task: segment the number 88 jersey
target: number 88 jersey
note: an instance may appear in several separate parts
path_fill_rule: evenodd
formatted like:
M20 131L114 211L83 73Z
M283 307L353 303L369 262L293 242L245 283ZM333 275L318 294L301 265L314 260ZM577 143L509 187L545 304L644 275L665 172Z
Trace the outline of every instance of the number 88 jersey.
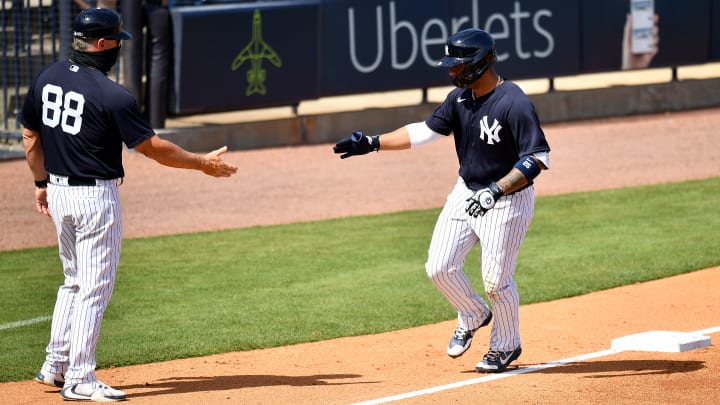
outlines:
M23 106L19 119L24 127L39 132L43 148L46 171L54 174L102 179L124 178L122 162L122 143L126 144L128 148L133 148L154 134L153 129L142 116L135 100L129 91L108 78L99 70L69 61L60 61L50 65L39 73L29 91Z

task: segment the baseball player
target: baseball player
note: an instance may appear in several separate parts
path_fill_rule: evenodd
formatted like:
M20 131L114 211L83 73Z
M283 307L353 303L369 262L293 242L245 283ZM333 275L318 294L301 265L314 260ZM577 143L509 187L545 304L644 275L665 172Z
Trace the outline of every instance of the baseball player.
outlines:
M97 380L95 353L102 319L113 290L118 263L120 258L122 223L118 188L124 176L122 161L123 144L166 166L199 170L213 177L229 177L238 169L220 159L226 150L225 146L205 155L196 155L158 137L151 126L142 118L135 101L129 92L105 76L117 60L121 40L129 40L132 35L122 29L120 16L111 9L94 8L81 11L74 20L73 47L69 60L55 62L41 71L30 88L20 114L26 158L35 180L36 207L38 212L52 217L57 232L60 258L63 266L64 282L58 289L46 359L36 378L39 382L60 387L62 398L69 400L113 401L125 399L126 394Z
M533 180L545 169L549 168L549 147L531 101L517 85L495 73L496 50L494 39L481 29L466 29L451 36L447 41L444 56L437 66L448 67L455 88L424 122L411 123L391 132L373 136L357 132L337 142L333 150L344 158L381 150L399 150L417 147L453 134L459 165L459 177L440 214L433 233L426 264L427 275L458 313L458 325L447 348L447 354L452 357L459 357L470 347L475 331L493 321L488 351L475 368L482 372L503 372L521 353L519 326L519 297L514 275L519 248L531 221L534 205ZM470 284L463 267L466 256L478 242L481 249L481 272L486 295L492 305L492 311Z

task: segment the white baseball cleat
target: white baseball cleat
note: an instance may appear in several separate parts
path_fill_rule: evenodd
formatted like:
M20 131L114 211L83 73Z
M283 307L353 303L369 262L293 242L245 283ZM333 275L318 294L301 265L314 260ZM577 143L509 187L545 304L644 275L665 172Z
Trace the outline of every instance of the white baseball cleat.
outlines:
M470 348L474 334L478 329L488 325L492 319L492 312L490 312L488 316L477 329L469 330L461 326L457 327L448 345L447 350L448 356L455 358L465 353Z
M482 361L476 365L476 371L482 372L499 373L505 371L510 364L519 357L522 351L521 347L517 347L515 350L509 351L503 351L491 350L484 356Z
M64 376L59 373L55 373L49 372L42 370L36 375L35 380L39 382L50 386L54 386L60 388L64 387Z
M113 388L99 381L91 381L93 382L79 383L80 384L66 385L61 392L61 396L66 400L90 401L99 402L108 402L126 400L126 393L122 391Z
M50 386L54 386L59 388L63 387L65 382L63 373L56 373L52 372L47 363L44 363L41 369L37 374L35 378L36 381Z

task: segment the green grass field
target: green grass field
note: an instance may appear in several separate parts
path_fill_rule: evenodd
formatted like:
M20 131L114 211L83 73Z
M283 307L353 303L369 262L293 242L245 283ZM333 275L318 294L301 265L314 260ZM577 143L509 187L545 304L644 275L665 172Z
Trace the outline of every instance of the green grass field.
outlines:
M453 319L456 314L428 280L423 269L429 241L439 208L383 215L132 240L125 241L114 294L105 317L97 353L98 367L120 366L276 346L401 329ZM720 177L697 181L537 198L536 213L521 252L516 276L523 304L553 300L627 284L671 276L720 264ZM50 324L49 320L18 327L5 327L13 323L51 315L57 288L63 281L56 247L0 252L0 296L5 310L0 313L0 381L31 380L44 359ZM477 247L466 262L466 270L476 286L480 288Z

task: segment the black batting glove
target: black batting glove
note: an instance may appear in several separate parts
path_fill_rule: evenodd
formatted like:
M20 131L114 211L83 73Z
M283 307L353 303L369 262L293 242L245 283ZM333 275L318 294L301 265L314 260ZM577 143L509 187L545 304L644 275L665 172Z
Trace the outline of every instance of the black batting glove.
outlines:
M466 209L467 214L474 217L482 216L489 210L493 208L498 199L504 194L496 183L492 182L487 188L484 188L477 191L471 197L466 200L468 203Z
M343 155L339 156L343 159L356 155L363 155L373 151L378 151L380 146L379 140L379 136L366 136L360 131L354 131L351 136L339 140L335 145L333 149L334 153Z

